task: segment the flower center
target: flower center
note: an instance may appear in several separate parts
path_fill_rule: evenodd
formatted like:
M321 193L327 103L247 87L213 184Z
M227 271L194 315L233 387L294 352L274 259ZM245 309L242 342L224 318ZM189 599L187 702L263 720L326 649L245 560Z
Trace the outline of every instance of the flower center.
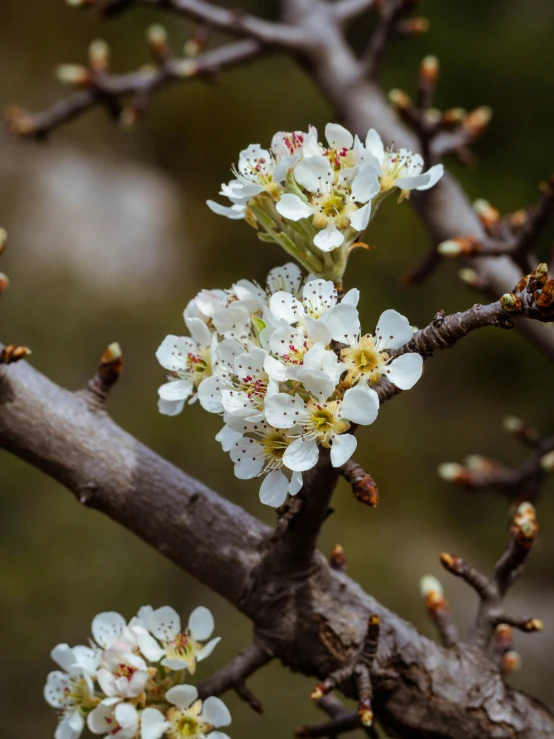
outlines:
M211 727L199 719L196 704L187 710L172 707L167 713L167 718L171 726L167 733L170 739L199 739L207 733Z
M347 228L350 222L348 216L348 210L353 208L352 202L349 209L349 194L343 186L338 185L333 187L331 193L320 193L313 196L312 204L316 211L313 220L313 224L316 228L321 229L325 228L331 221L339 228Z
M362 375L366 378L370 384L375 384L380 378L384 371L384 367L388 360L388 355L384 352L380 352L376 349L371 335L366 335L361 338L359 342L341 351L341 358L348 368L348 372L346 378L346 384L350 386L361 379Z
M122 677L130 680L137 671L137 668L130 665L126 663L120 663L113 672L114 676L119 678Z
M264 458L267 462L266 467L266 471L278 469L282 466L282 458L286 449L292 440L287 438L283 432L276 429L271 429L263 438L261 442Z
M190 639L190 635L187 631L180 633L171 641L166 644L166 651L167 657L180 659L189 658L194 651L194 642Z
M324 446L328 446L333 436L345 432L349 427L349 423L341 419L338 415L340 406L338 401L332 401L322 404L318 404L310 400L308 406L309 420L307 424L308 436L315 438Z

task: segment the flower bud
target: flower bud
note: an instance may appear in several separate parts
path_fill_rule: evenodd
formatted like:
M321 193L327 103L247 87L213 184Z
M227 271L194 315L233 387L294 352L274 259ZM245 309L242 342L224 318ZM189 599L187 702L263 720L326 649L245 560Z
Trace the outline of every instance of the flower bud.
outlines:
M455 258L461 256L468 256L472 254L478 253L482 250L481 243L477 237L473 236L466 236L448 240L438 244L438 250L441 255L447 258Z
M549 279L544 285L540 294L536 299L536 303L540 313L543 314L550 315L554 306L554 279Z
M444 463L439 465L438 470L438 475L444 480L448 482L458 482L462 480L465 475L465 471L463 467L459 464L455 463Z
M483 199L479 199L472 203L475 211L486 228L490 228L498 223L500 219L500 212L487 201Z
M182 78L187 78L195 76L198 73L199 67L198 63L190 59L184 59L178 61L175 67L176 74Z
M464 108L458 107L450 109L443 112L442 117L443 122L445 125L452 126L458 125L464 121L467 115L467 112Z
M90 44L89 49L89 62L93 71L98 72L104 72L108 69L110 60L110 49L107 43L103 40L97 39Z
M9 286L9 281L10 283L8 276L5 274L0 272L0 295L7 290Z
M505 311L512 312L517 312L521 310L522 303L520 298L511 293L507 293L500 297L500 302Z
M514 434L518 434L522 432L525 428L525 424L523 420L518 417L514 416L509 416L503 419L502 426L503 430L509 433Z
M422 61L420 67L420 77L431 83L436 83L439 73L439 61L437 57L432 55L427 55Z
M149 27L147 31L147 42L151 51L157 59L161 59L167 57L169 53L168 37L166 29L160 24L154 24Z
M533 618L534 619L529 619L525 625L525 630L529 632L540 631L544 630L544 625L543 621L539 619Z
M87 86L90 80L90 74L88 69L81 65L71 64L61 64L56 69L56 78L64 85L77 88L81 88Z
M520 671L522 663L520 655L514 650L510 650L503 656L502 663L502 671L506 674L513 672Z
M429 31L430 23L428 19L424 17L415 17L403 21L398 24L398 32L402 35L412 36L413 35L420 35Z
M483 132L489 123L493 113L491 108L487 106L482 106L477 108L469 113L463 122L463 126L465 129L470 131L473 136L478 136Z
M554 450L547 453L541 457L540 461L540 465L542 469L546 472L550 472L554 471Z
M5 250L7 243L8 236L7 232L4 228L0 228L0 255L2 255Z
M481 284L481 279L475 269L469 268L463 268L458 271L458 276L462 282L474 288L479 288Z
M364 727L368 727L372 726L373 720L373 713L370 700L369 699L365 699L360 702L358 708L358 714L361 722Z
M438 250L441 255L448 258L454 258L460 256L462 253L462 249L459 243L455 240L446 240L448 241L441 242L438 246Z
M390 103L395 107L400 110L409 108L411 104L411 99L408 94L404 91L398 88L394 88L389 91L388 96Z
M10 364L15 363L32 354L31 350L27 347L12 345L6 345L0 352L0 364Z
M330 560L330 567L335 570L344 572L346 569L347 561L344 549L340 544L336 544L333 548L331 553Z
M422 597L426 600L442 600L444 597L444 590L439 580L435 577L431 575L422 576L420 583L420 590Z

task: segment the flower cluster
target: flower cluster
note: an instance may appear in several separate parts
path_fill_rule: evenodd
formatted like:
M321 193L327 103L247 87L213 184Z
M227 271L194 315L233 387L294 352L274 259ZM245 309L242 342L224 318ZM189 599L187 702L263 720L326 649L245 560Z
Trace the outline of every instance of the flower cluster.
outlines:
M396 188L401 191L400 200L408 196L411 189L426 190L436 184L443 174L443 165L435 165L424 174L422 157L405 149L386 149L377 132L371 128L364 143L339 124L329 123L325 128L326 144L319 144L317 130L311 126L308 132L277 132L268 150L255 143L240 153L238 165L233 171L235 178L221 187L220 194L232 202L229 207L210 200L207 205L216 213L232 219L245 219L258 230L261 240L277 242L312 274L337 281L342 278L349 253L367 227L371 216L382 200Z
M414 333L407 319L392 309L382 313L374 334L362 334L357 307L360 292L353 288L340 299L332 281L309 277L304 281L299 267L291 263L270 271L265 288L243 279L228 290L202 291L188 304L183 315L191 337L167 336L157 351L158 362L168 371L166 383L159 388L159 410L171 416L181 412L185 402L198 400L206 411L223 416L224 426L216 437L235 464L235 474L240 480L264 476L259 495L263 503L277 507L302 488L302 473L316 466L321 446L330 450L331 463L338 468L352 456L358 442L351 432L353 424L372 424L379 410L378 395L372 387L384 376L402 390L411 388L422 374L422 357L414 352L393 357L390 353L410 341Z
M199 700L197 688L182 683L185 672L194 674L197 662L209 657L220 638L203 643L213 634L214 622L209 609L200 606L191 613L187 628L182 628L179 615L169 605L156 610L145 605L128 624L119 613L109 612L98 614L92 622L92 638L89 646L57 645L50 655L61 669L50 672L44 690L45 700L59 712L60 719L54 739L78 739L86 725L93 734L121 739L159 739L164 735L171 739L230 739L227 735L215 729L231 724L231 716L223 701L216 697Z

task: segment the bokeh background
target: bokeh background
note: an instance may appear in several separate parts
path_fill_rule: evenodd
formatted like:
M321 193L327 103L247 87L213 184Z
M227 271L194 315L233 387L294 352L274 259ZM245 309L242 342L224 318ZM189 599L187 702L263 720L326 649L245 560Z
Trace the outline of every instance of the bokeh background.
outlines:
M109 403L113 418L143 441L269 523L274 515L258 503L256 482L239 483L214 439L219 423L196 404L176 419L157 415L157 387L163 377L153 355L164 334L182 332L182 309L200 287L226 287L241 276L263 280L269 268L285 261L277 246L261 244L246 224L229 222L208 212L204 200L215 196L239 150L251 142L267 143L275 130L320 126L335 115L304 73L283 57L273 57L225 74L217 86L195 83L161 93L145 120L131 132L117 128L98 111L60 131L45 145L15 142L0 134L0 223L10 231L10 247L1 264L13 282L1 305L2 340L32 346L34 366L68 388L83 387L107 344L117 339L124 349L125 372ZM469 495L447 486L436 474L437 464L477 451L516 465L526 453L500 431L503 416L517 413L543 431L553 433L552 366L514 332L484 330L432 360L417 388L384 407L377 424L360 432L357 458L379 482L382 500L378 510L360 508L344 485L335 496L336 513L326 524L320 544L327 553L337 541L347 546L349 573L382 602L432 636L419 595L419 578L428 572L441 576L460 626L468 625L477 602L466 586L440 572L439 551L457 552L488 572L505 545L509 518L503 501L489 494ZM200 678L221 666L249 641L250 624L227 604L117 525L95 512L82 509L65 489L19 460L0 451L0 577L0 655L3 734L14 739L53 736L55 717L41 695L52 646L59 642L80 643L88 636L92 616L102 610L118 610L130 618L141 604L172 604L185 616L199 603L213 608L222 642L213 658L200 666ZM496 113L489 133L478 146L479 168L469 172L449 162L473 198L484 197L506 212L535 201L538 185L554 168L552 129L554 10L551 0L467 0L463 4L426 0L421 9L432 23L429 35L395 45L385 67L384 86L414 89L418 63L428 53L438 54L443 69L437 104L444 107L490 104ZM87 43L100 36L113 44L115 71L135 68L146 60L144 31L157 15L136 11L104 25L92 14L72 11L60 0L3 0L0 6L0 101L40 109L64 93L51 74L57 63L84 61ZM382 208L368 238L378 249L353 255L347 285L362 288L362 324L370 331L383 308L396 307L422 327L440 307L450 312L468 308L476 298L457 280L455 265L445 265L423 288L400 287L398 275L423 254L428 244L426 233L408 205L398 207L390 200ZM541 536L524 578L508 597L511 610L544 619L545 634L517 638L524 669L509 681L553 703L554 553L554 503L550 484L540 505ZM321 720L308 698L312 680L286 672L275 663L251 680L267 711L263 720L230 695L235 739L290 737L294 725ZM167 22L175 48L181 48L193 29L185 21ZM373 21L357 23L353 40L361 46ZM268 2L245 3L250 10L271 16ZM554 235L550 232L541 245L545 254Z

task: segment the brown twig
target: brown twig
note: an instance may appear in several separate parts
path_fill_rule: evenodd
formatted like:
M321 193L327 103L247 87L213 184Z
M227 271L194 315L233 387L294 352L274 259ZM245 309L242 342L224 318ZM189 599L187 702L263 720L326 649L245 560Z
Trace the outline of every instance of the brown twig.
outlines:
M197 688L201 700L213 694L218 696L231 689L257 713L263 713L263 707L261 703L254 695L247 686L246 681L249 677L268 663L273 659L272 653L255 641L243 650L234 660L210 677L198 684Z
M522 503L518 508L513 520L510 539L507 549L496 564L492 579L488 578L466 563L461 557L443 553L440 557L440 561L449 572L465 580L478 594L480 601L478 610L470 632L469 642L483 651L487 650L496 628L501 624L506 624L527 632L542 630L542 622L537 619L513 617L506 615L501 609L503 599L508 589L522 573L524 565L536 538L538 530L534 507L529 503Z
M453 620L448 602L444 596L443 588L438 580L431 576L422 577L421 586L422 594L425 600L425 606L430 619L438 630L441 643L448 648L455 646L458 642L458 632Z
M94 376L89 381L85 392L87 396L88 401L95 410L99 410L104 409L110 390L118 380L123 368L123 357L119 343L112 343L107 348L102 355L98 369Z

